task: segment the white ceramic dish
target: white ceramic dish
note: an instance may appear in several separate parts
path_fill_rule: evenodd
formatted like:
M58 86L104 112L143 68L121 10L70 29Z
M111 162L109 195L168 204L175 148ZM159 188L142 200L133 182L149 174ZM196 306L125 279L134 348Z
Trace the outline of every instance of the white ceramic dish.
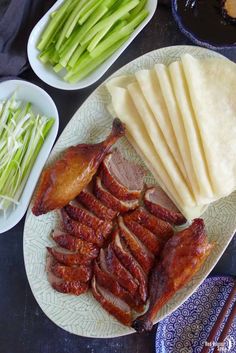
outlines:
M36 184L43 167L47 159L57 135L59 124L58 112L54 102L48 94L41 88L31 83L20 80L11 80L0 83L0 101L10 97L16 91L16 99L31 102L35 111L50 117L54 117L55 122L50 132L45 141L34 165L31 172L23 192L21 196L19 204L14 209L12 208L5 219L2 212L0 212L0 233L5 232L15 226L21 219L24 215L26 211Z
M30 35L27 48L29 61L32 68L38 77L49 85L53 87L65 90L74 90L81 89L85 87L89 86L94 83L105 74L105 73L116 60L129 45L140 32L147 24L151 19L156 11L158 0L148 0L147 4L147 8L149 13L148 17L140 25L134 32L131 36L115 53L86 78L74 84L66 83L60 75L55 73L52 68L48 66L43 64L38 58L39 52L36 47L39 40L41 34L45 26L48 21L50 14L58 8L64 0L58 0L54 5L42 18L36 25L32 31Z
M46 246L53 246L50 234L58 221L58 216L55 211L39 217L33 216L29 207L26 219L24 234L24 257L27 275L33 293L38 303L46 315L55 323L62 328L72 333L83 336L102 338L115 337L133 333L133 329L124 326L118 322L103 309L90 293L77 296L60 294L53 290L49 283L45 272ZM216 264L232 238L236 227L236 193L211 205L203 215L206 225L208 235L210 240L215 242L215 246L211 254L201 269L187 285L183 288L161 309L154 322L160 321L180 306L197 288ZM102 140L111 128L112 119L106 108L110 101L109 93L102 84L85 102L75 114L61 135L50 157L49 162L53 161L63 150L72 145L83 142L97 142ZM133 61L115 73L114 76L132 74L138 70L152 68L156 63L170 64L173 60L178 60L183 53L189 53L197 57L215 56L220 55L211 51L197 47L185 46L176 46L153 51ZM117 144L126 158L143 163L126 139L122 138ZM151 174L147 176L146 182L151 183L155 182Z

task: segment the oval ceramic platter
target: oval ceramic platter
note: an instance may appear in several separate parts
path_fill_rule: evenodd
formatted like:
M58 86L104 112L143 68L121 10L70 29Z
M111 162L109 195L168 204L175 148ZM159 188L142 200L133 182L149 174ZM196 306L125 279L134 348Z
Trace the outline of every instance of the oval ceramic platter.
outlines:
M58 221L58 215L53 212L36 218L29 208L25 223L24 236L24 258L27 275L33 293L38 303L44 312L55 324L72 333L83 336L102 338L115 337L133 333L134 329L123 326L105 311L90 293L79 296L63 295L53 290L48 281L45 270L46 246L51 246L50 233ZM175 310L194 292L218 261L232 238L236 227L236 193L213 204L203 215L210 240L217 244L199 273L162 308L154 322L158 322ZM94 143L102 140L111 128L112 118L105 107L109 104L110 99L105 87L101 84L77 111L58 140L48 161L49 164L58 157L61 152L71 145L82 143ZM153 51L135 60L122 68L113 75L132 74L138 70L152 67L157 62L168 64L179 59L182 54L187 52L198 57L202 57L220 55L205 49L189 46L175 46ZM117 144L127 158L141 164L141 160L127 140L123 138ZM153 176L149 174L146 181L154 184Z

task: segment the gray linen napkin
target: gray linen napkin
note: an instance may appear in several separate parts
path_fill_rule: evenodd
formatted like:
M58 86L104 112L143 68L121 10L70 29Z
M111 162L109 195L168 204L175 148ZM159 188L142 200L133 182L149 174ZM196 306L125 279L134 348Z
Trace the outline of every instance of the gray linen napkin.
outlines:
M28 67L27 54L27 43L29 35L33 27L42 16L53 4L56 0L0 0L0 81L10 78L13 78L21 74Z

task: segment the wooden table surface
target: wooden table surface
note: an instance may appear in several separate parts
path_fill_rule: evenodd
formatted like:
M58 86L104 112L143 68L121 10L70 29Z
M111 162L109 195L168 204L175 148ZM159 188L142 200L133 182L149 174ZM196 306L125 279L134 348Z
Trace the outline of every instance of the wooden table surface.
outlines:
M68 333L58 327L45 316L34 299L27 280L24 266L23 253L23 235L24 219L10 231L0 236L0 353L112 353L150 353L155 351L155 338L156 326L151 333L142 335L134 334L124 337L112 339L90 339L76 336ZM78 91L61 91L48 86L35 76L31 68L21 77L36 84L45 89L52 97L57 105L60 117L60 134L76 110L102 81L123 65L140 56L152 50L173 45L191 45L190 41L181 34L174 21L169 8L159 5L154 17L149 24L108 71L102 79L91 87ZM234 238L224 255L215 268L212 274L227 274L236 275L236 236ZM236 62L236 49L221 51L224 55Z

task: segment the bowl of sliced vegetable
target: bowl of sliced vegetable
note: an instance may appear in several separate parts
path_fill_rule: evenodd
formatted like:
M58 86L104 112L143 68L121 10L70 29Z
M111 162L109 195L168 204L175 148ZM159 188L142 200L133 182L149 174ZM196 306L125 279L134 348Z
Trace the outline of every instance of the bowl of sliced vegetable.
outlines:
M152 18L155 12L158 0L58 0L54 5L42 18L35 26L30 35L28 43L28 57L32 68L39 78L48 84L59 89L70 90L80 89L88 86L96 82L108 69Z
M59 119L57 109L52 99L44 90L33 84L22 80L11 80L0 83L0 233L6 232L18 223L24 215L26 211L38 179L56 138L59 125Z

